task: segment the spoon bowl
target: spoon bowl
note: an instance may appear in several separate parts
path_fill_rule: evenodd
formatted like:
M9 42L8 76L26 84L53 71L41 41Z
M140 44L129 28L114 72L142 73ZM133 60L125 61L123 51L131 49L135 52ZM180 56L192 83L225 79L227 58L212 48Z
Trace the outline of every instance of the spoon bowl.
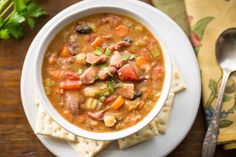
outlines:
M221 34L216 43L216 57L219 64L223 69L226 68L229 70L233 71L236 70L236 29L234 28L230 28L232 29L228 29Z

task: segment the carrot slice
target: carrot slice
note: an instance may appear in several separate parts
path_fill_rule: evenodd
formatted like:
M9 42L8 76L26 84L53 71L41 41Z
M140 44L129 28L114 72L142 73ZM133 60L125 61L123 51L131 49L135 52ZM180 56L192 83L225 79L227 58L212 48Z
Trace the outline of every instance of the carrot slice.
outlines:
M120 25L115 28L117 35L121 37L125 37L128 33L129 28L126 26L124 25Z
M101 45L103 41L104 40L100 37L99 37L95 38L95 39L91 44L91 46L96 47Z
M145 57L143 56L139 56L138 58L137 56L136 63L137 67L140 68L141 68L148 63Z
M62 50L60 56L61 54L61 57L65 58L70 56L70 55L69 51L67 47L64 47Z
M67 90L71 90L80 89L81 87L81 81L62 81L60 84L60 88Z
M120 96L112 103L111 108L112 108L116 110L121 107L124 103L125 101L123 97L121 96Z

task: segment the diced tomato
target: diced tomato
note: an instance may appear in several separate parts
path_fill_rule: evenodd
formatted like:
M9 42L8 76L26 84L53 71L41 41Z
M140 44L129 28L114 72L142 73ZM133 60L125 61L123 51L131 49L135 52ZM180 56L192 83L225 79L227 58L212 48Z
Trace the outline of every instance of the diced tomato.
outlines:
M67 90L71 90L80 89L81 87L81 81L62 81L60 84L60 88Z
M117 71L119 79L122 81L136 81L138 80L138 76L137 73L134 68L129 62L128 64L127 64L122 67Z

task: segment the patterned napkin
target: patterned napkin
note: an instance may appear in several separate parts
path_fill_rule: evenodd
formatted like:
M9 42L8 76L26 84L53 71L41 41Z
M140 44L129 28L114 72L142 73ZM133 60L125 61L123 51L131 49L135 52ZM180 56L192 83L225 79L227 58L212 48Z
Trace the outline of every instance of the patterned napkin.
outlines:
M217 39L221 32L228 28L236 27L236 0L187 0L183 1L177 0L152 0L154 5L171 16L183 29L191 38L199 64L201 72L202 80L202 93L204 108L205 108L206 118L209 123L213 113L216 103L219 87L221 83L222 72L217 63L215 56L215 43ZM232 149L236 148L236 74L233 74L228 81L223 102L223 106L221 115L220 126L220 133L218 139L218 143L224 144L224 149ZM188 30L187 20L189 22L190 28ZM188 15L186 18L185 9Z

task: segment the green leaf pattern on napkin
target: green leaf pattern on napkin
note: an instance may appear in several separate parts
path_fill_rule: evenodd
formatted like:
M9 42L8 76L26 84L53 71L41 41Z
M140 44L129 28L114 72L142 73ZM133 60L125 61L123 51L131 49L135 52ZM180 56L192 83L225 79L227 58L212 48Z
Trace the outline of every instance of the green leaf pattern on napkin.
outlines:
M192 41L193 47L194 45L196 56L198 53L199 49L201 45L201 41L205 30L210 21L211 21L215 18L210 16L209 17L205 17L201 19L195 24L193 26L191 30L190 34ZM190 20L194 17L190 16L189 15L189 19L188 17L190 24L192 20Z
M233 97L229 95L232 95L236 90L235 85L236 85L234 81L231 81L231 83L228 83L226 87L224 96L223 101L223 103L225 103L234 99L234 104L231 108L226 111L222 111L221 114L220 128L228 127L229 126L233 124L233 122L229 120L227 120L228 115L234 113L236 109L236 95L235 93ZM207 100L206 105L205 112L207 117L206 118L209 124L214 112L214 108L212 106L213 101L215 101L218 97L218 91L220 84L222 78L221 78L217 81L216 81L212 79L209 80L208 87L209 88L211 92Z

